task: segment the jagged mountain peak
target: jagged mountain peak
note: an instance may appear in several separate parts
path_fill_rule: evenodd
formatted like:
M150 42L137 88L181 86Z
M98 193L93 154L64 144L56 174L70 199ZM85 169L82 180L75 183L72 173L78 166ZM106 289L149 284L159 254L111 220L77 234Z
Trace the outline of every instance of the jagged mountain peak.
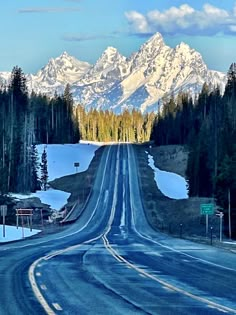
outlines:
M177 50L190 51L188 50L192 51L195 49L192 49L189 45L184 42L181 42L181 43L177 45L175 49Z
M127 58L120 54L116 48L109 46L105 50L97 61L86 74L82 78L81 82L78 82L79 85L83 84L87 84L96 83L96 90L103 90L103 87L101 87L101 80L108 83L107 84L111 87L116 81L121 79L125 75L127 74L128 65Z
M142 45L139 51L139 52L146 51L150 51L155 54L159 52L162 47L166 46L166 45L162 36L160 33L156 33L147 41Z
M119 53L119 51L115 48L111 46L108 46L102 54L96 63L97 64L104 63L113 63L114 65L114 62L126 61L126 57L125 57Z
M51 58L46 66L41 69L37 74L37 81L41 82L42 84L57 85L57 83L63 84L68 83L72 84L85 74L92 66L88 63L83 61L80 61L74 57L70 55L65 51L59 56L55 58Z
M72 57L68 52L64 51L59 57L60 58L68 58Z
M155 34L150 37L151 38L147 40L145 44L144 42L144 45L148 45L152 44L156 43L155 44L159 43L160 44L164 44L164 40L162 35L158 32L155 33Z
M171 48L166 45L162 36L160 33L156 33L147 41L141 46L138 52L131 57L131 68L134 69L139 68L143 66L146 67L156 58L167 51L171 51Z
M117 49L118 48L116 48L112 46L108 46L103 53L104 54L109 54L107 55L112 54L114 54L119 53Z

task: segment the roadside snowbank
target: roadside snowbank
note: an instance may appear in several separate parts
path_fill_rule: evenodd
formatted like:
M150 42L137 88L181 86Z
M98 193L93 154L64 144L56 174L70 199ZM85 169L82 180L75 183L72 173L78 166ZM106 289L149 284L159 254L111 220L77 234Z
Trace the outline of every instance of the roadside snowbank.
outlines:
M5 237L3 237L3 227L4 226L0 225L0 243L3 242L7 242L16 240L21 239L25 237L30 237L42 231L40 230L32 229L32 231L31 232L29 228L25 228L19 227L17 230L16 226L10 226L6 225L5 228Z
M181 176L174 173L163 171L155 167L153 157L154 156L148 155L149 166L154 170L154 178L156 182L157 186L162 193L166 196L173 199L187 199L188 197L188 184L186 180Z

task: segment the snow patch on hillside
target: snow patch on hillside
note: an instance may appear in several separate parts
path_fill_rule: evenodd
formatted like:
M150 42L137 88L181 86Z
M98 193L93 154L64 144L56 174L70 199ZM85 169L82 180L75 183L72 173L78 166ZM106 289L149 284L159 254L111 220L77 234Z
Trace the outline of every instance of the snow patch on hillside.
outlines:
M37 146L38 153L40 158L45 147L47 153L48 171L49 181L68 175L74 174L76 170L74 166L74 162L78 162L80 165L77 170L77 172L82 172L87 170L94 156L95 152L102 144L95 142L97 143L83 141L83 142L76 144L52 144L46 145L42 144ZM58 190L50 189L46 191L38 191L34 193L26 195L14 194L11 195L19 199L22 199L34 197L38 197L41 201L43 203L50 205L52 209L59 210L66 204L70 194L66 192Z
M173 199L187 199L188 197L188 184L185 178L177 174L160 170L160 169L155 167L153 158L154 157L148 154L148 155L149 166L154 170L154 178L156 182L158 189L166 196Z
M51 181L57 178L62 177L68 175L74 174L76 170L74 164L75 162L80 164L77 170L78 172L82 172L87 170L90 164L90 163L94 156L95 152L100 146L98 143L86 142L75 144L51 144L47 145L43 144L37 146L39 156L40 158L42 154L45 147L47 154L48 171L49 181Z

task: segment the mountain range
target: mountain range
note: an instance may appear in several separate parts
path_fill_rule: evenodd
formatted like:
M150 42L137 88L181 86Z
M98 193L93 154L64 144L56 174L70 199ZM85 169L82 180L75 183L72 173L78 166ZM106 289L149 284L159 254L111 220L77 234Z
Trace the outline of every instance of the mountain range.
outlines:
M167 46L164 42L163 38L160 33L156 33L146 42L140 47L139 51L134 53L128 58L121 55L117 49L113 47L108 47L102 54L94 65L79 60L65 52L57 58L49 60L48 64L35 74L27 74L26 77L29 91L33 90L37 93L41 93L52 96L56 93L62 94L67 83L71 84L71 90L76 103L83 104L86 108L109 109L118 113L127 108L131 109L134 108L139 109L143 112L157 110L159 103L164 96L172 94L176 95L180 91L186 91L194 95L200 91L204 82L214 85L219 85L223 91L226 79L226 74L208 69L200 53L189 47L186 43L181 43L174 48ZM0 79L3 83L7 83L10 77L10 73L6 72L0 72Z

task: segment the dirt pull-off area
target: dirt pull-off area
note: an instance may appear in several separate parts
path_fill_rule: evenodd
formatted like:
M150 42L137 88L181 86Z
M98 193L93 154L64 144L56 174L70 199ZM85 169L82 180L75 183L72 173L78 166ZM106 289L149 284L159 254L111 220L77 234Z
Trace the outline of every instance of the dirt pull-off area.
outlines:
M213 203L212 198L201 198L197 197L179 200L175 200L164 196L158 188L154 179L154 172L152 168L148 166L148 154L152 155L155 163L155 166L162 170L176 173L184 177L186 172L188 157L188 153L183 146L175 145L163 146L157 147L149 144L145 145L136 145L135 147L137 159L140 184L142 197L147 219L150 224L153 228L180 237L206 241L206 218L204 215L200 215L200 204ZM213 227L213 240L219 238L219 218L212 214L209 218L209 238L210 236L210 227Z

